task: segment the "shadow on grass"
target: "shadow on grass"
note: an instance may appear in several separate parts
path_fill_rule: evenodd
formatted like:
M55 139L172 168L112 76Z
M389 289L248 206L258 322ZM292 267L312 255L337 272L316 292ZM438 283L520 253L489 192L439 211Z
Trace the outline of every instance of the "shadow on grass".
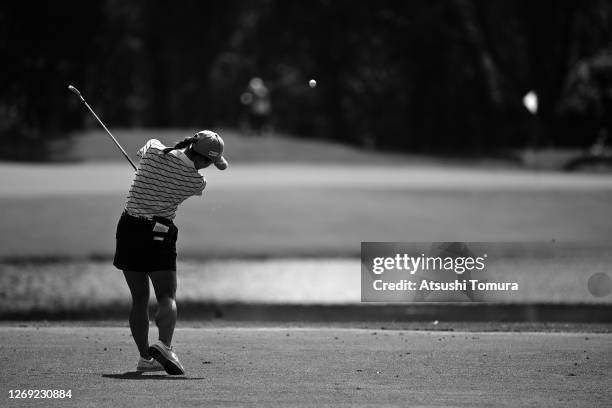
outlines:
M204 380L204 377L193 377L177 376L173 376L162 374L151 374L143 372L135 371L122 373L112 374L102 374L102 377L107 378L117 379L138 380L198 380Z

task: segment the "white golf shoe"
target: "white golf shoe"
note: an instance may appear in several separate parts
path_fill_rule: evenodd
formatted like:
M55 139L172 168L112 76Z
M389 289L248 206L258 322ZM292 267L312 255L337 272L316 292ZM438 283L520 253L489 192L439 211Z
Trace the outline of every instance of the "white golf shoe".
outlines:
M152 357L160 363L168 374L173 375L183 375L185 371L172 347L167 347L163 342L159 341L149 347L149 352Z
M158 361L153 358L149 360L143 359L145 358L140 357L140 358L137 365L136 371L143 372L165 371L164 370L164 368Z

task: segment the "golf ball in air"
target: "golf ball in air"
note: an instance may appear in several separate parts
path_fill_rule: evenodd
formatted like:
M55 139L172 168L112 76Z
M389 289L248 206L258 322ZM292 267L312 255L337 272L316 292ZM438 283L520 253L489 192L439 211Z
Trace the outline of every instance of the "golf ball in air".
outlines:
M317 83L316 80L312 79L309 82L309 86L312 88L316 87Z

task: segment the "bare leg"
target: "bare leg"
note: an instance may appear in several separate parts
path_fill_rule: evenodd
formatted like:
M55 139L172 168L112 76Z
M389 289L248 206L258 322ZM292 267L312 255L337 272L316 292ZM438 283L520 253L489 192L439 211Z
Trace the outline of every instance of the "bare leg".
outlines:
M156 314L155 320L159 330L159 340L170 347L177 318L177 308L175 299L177 283L176 278L176 271L158 271L149 273L158 303L158 310Z
M148 341L149 323L148 306L149 296L149 285L147 273L127 271L123 271L125 278L130 290L132 298L132 306L129 318L130 327L133 338L138 348L141 357L148 359L150 358L148 349L149 347Z

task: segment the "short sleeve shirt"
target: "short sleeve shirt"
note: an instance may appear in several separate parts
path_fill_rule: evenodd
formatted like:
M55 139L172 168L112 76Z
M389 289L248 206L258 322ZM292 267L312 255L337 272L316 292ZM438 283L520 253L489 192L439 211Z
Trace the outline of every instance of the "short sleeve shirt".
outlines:
M134 180L127 195L126 212L132 216L150 218L157 216L171 220L175 218L178 205L191 196L196 195L202 195L206 182L204 178L197 170L189 159L180 151L174 151L164 154L163 149L167 147L155 139L151 139L137 153L140 159Z

